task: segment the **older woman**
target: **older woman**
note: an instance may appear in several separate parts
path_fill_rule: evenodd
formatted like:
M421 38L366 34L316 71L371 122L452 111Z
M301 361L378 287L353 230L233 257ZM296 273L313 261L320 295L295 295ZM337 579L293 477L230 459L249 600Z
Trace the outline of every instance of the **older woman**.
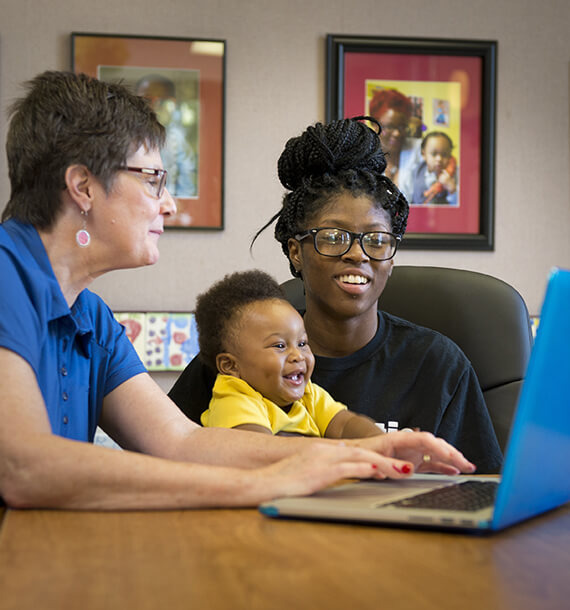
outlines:
M432 435L401 435L397 440L379 437L344 445L333 442L275 438L253 433L201 428L185 417L150 378L109 308L87 288L93 279L111 270L153 264L159 259L158 243L164 220L176 207L165 185L166 176L160 154L165 132L147 102L119 85L106 84L83 75L48 71L29 82L27 95L14 104L7 142L7 154L12 191L0 228L0 397L0 495L10 506L115 509L253 505L274 496L309 493L343 477L398 477L422 464L422 455L429 455L443 473L472 469L459 453ZM98 424L127 450L118 451L89 444Z
M454 343L440 334L378 311L378 302L391 273L398 244L406 229L408 204L395 185L383 174L386 164L377 132L358 120L346 119L311 126L301 135L288 141L278 163L279 178L287 191L281 209L266 226L277 219L275 235L289 261L292 274L303 279L306 299L304 320L310 346L315 355L314 381L355 412L364 414L381 423L397 422L400 428L420 428L438 435L457 447L484 472L497 472L501 466L502 456L475 373L468 360ZM191 362L169 394L185 412L193 415L207 408L212 380L198 360Z

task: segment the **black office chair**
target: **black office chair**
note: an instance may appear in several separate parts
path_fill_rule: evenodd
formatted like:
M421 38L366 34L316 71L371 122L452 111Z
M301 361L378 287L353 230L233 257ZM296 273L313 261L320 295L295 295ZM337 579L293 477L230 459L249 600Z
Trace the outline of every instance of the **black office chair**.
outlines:
M439 332L451 338L463 351L471 362L478 377L501 448L505 449L511 423L533 343L528 309L520 294L510 285L494 277L476 272L447 268L412 266L395 266L379 302L379 309ZM293 278L281 284L289 301L299 309L304 309L304 295L302 281Z

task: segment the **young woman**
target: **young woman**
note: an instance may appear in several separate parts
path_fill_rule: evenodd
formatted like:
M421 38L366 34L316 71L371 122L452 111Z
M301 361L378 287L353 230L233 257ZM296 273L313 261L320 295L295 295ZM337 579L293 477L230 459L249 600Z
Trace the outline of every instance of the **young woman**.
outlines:
M275 235L289 261L293 275L303 280L307 306L303 314L309 342L315 357L314 381L355 412L364 414L381 423L397 422L398 427L427 430L447 440L477 465L479 472L498 472L502 462L502 456L474 370L460 349L446 337L378 310L378 304L393 267L397 246L406 229L408 204L395 185L383 174L386 164L378 135L380 124L368 118L378 129L372 129L356 118L309 126L300 136L288 141L278 163L279 180L287 190L281 209L262 230L276 219ZM169 394L188 415L195 417L207 408L213 382L212 377L196 359L186 369Z

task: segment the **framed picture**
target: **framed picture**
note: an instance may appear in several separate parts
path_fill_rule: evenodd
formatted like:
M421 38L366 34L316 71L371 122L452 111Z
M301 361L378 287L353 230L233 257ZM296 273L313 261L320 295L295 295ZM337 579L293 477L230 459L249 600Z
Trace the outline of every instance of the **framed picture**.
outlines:
M411 205L406 235L402 241L402 248L430 249L493 250L494 243L495 98L497 42L490 41L393 38L327 35L326 120L365 115L375 117L383 127L381 138L387 161L386 173L398 186Z
M199 229L223 229L224 215L223 194L224 150L225 61L226 43L222 40L213 40L85 33L71 33L72 69L106 81L120 81L139 94L148 97L167 133L166 145L162 152L163 163L168 172L167 188L177 203L177 214L165 220L165 226L172 228Z

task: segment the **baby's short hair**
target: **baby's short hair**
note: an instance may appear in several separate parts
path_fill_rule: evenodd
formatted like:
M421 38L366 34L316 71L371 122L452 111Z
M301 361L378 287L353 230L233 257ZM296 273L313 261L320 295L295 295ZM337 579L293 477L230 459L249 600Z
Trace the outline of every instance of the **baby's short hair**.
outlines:
M427 143L429 139L436 137L441 137L447 140L451 151L454 146L451 137L447 134L441 131L433 131L427 133L422 140L421 145L421 151L424 151Z
M285 295L276 280L268 274L260 270L250 270L226 275L223 279L213 284L208 290L197 297L195 314L200 352L200 357L206 365L216 371L216 356L225 351L227 339L232 335L232 326L245 306L258 301L277 299L286 301Z

